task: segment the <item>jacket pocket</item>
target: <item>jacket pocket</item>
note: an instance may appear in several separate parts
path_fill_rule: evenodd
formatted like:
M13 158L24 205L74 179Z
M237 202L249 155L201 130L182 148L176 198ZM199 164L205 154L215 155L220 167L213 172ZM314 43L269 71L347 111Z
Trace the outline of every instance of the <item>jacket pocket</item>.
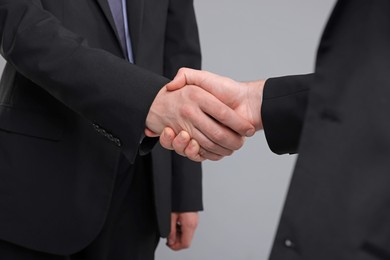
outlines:
M0 131L4 131L23 135L33 137L56 141L60 139L63 133L63 122L60 117L53 114L43 113L2 105L0 105Z

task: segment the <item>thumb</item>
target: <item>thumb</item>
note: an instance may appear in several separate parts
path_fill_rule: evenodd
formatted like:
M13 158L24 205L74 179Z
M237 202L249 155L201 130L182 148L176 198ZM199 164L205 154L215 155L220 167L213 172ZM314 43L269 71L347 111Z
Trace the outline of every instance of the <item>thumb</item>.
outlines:
M168 91L172 91L177 90L187 85L194 85L199 87L217 97L221 97L226 90L224 85L223 87L219 86L229 78L226 78L210 72L186 68L181 68L173 80L165 86ZM232 82L234 80L228 79Z
M175 213L171 214L171 231L168 237L167 242L168 246L171 246L175 244L176 243L176 239L177 229L176 231L177 225L176 226L178 217Z
M178 72L173 80L166 85L166 89L169 91L173 91L181 88L187 85L186 72L187 70L191 70L186 68L180 68Z

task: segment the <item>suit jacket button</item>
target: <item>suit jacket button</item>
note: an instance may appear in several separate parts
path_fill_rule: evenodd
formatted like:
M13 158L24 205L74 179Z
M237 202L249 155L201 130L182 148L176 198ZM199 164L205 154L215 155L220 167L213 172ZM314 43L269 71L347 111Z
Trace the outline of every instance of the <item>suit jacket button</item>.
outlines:
M295 247L295 243L291 240L290 239L286 239L284 242L284 245L288 248L294 248Z
M114 141L118 147L121 147L121 143L119 139L117 138L115 138Z

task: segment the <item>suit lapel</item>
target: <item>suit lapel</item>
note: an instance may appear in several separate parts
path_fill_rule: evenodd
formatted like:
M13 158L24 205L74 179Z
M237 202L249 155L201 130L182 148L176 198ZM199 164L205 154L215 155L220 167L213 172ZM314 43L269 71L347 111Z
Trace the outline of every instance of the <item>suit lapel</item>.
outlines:
M118 44L120 49L122 50L123 57L126 57L126 54L122 48L115 23L109 4L107 0L96 0L100 6L111 27L114 33Z
M137 55L139 44L140 37L142 26L143 15L144 7L144 0L127 0L127 10L129 27L132 45L133 55L134 55L135 63L137 60Z

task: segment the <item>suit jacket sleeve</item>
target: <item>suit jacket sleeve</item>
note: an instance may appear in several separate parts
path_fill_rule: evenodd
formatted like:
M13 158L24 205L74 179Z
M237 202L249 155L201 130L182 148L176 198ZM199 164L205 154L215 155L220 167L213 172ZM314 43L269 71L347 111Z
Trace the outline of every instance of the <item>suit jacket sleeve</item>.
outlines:
M64 28L55 17L43 9L39 0L0 0L0 21L1 53L4 58L15 67L17 71L44 89L61 102L88 120L93 124L97 124L120 139L123 152L129 160L133 161L138 151L140 140L144 130L146 117L150 106L160 88L167 83L167 79L142 69L123 60L103 50L90 47L86 41L81 37Z
M270 148L273 152L278 154L291 153L297 153L300 138L307 106L311 83L314 77L314 74L306 74L308 75L286 76L287 77L272 78L267 80L264 89L262 107L261 111L264 129L267 142Z
M169 78L173 78L176 74L179 68L186 67L200 69L201 61L200 46L196 21L193 5L193 0L170 0L168 14L164 62L164 75ZM202 181L201 164L193 162L172 152L172 211L177 212L199 211L203 209L202 196Z

